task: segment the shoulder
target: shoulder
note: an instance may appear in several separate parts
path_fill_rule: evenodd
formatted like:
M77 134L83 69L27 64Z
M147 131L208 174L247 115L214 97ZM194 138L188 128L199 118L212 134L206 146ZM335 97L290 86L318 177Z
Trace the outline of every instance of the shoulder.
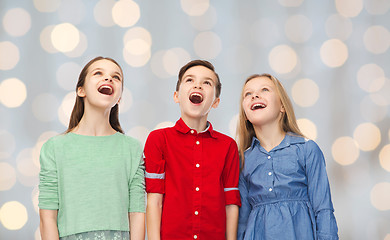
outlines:
M133 137L120 133L119 134L118 132L117 137L122 139L125 144L126 145L131 149L141 149L141 144L139 140Z
M42 146L43 149L48 148L54 147L55 145L62 144L68 140L68 135L67 133L63 133L52 137L47 140Z

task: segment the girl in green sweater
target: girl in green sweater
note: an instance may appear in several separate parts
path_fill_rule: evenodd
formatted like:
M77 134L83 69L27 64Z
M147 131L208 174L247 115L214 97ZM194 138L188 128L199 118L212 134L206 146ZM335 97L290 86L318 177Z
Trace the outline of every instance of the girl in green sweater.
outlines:
M39 196L40 231L43 240L61 239L66 240L75 239L79 240L94 239L108 240L119 239L140 239L144 240L145 236L145 200L144 167L142 157L142 150L138 141L123 134L118 118L118 104L121 98L123 87L123 71L117 62L110 58L97 57L88 62L81 72L76 88L77 98L72 112L68 129L64 134L49 139L42 147L40 157L41 169L40 173Z

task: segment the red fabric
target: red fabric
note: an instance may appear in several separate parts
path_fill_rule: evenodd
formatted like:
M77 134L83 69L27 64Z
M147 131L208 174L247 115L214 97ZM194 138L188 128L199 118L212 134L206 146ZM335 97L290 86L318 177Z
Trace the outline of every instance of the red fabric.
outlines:
M198 239L212 240L225 239L226 225L226 212L225 205L230 204L241 205L238 188L239 170L239 160L237 146L233 139L212 129L211 123L207 131L199 133L191 129L180 118L174 127L156 130L150 133L146 142L144 151L146 171L146 192L151 193L159 193L164 194L163 201L161 232L161 239ZM165 179L157 179L162 177L165 172Z

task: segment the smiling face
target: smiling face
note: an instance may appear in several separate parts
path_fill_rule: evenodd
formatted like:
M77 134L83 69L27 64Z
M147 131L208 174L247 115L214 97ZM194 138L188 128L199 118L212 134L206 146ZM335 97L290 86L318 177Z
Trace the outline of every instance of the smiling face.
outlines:
M206 119L207 121L207 116L211 108L216 108L218 105L220 100L216 95L216 90L217 78L214 72L206 67L198 65L190 68L184 73L180 83L179 88L174 94L174 101L180 105L181 112L181 116L184 120L187 119Z
M77 92L78 96L83 98L86 109L90 106L101 108L108 110L110 110L113 106L119 102L122 93L123 81L123 75L121 70L119 66L113 62L105 59L103 59L95 62L89 66L87 76L86 74L84 85L80 87L78 87Z
M280 122L282 114L285 110L282 104L275 85L270 78L265 76L261 76L252 79L247 82L244 87L243 92L242 108L248 120L256 127L263 127L269 125L274 125L276 124L280 126Z

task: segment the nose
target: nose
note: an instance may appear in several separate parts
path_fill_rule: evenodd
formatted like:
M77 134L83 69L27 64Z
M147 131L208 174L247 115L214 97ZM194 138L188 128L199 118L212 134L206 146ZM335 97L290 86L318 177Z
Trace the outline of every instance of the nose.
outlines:
M112 78L108 76L106 76L105 78L105 82L106 81L112 82Z
M259 98L261 98L258 96L260 95L256 93L252 95L252 99Z
M194 88L197 89L202 89L201 85L199 83L195 83Z

